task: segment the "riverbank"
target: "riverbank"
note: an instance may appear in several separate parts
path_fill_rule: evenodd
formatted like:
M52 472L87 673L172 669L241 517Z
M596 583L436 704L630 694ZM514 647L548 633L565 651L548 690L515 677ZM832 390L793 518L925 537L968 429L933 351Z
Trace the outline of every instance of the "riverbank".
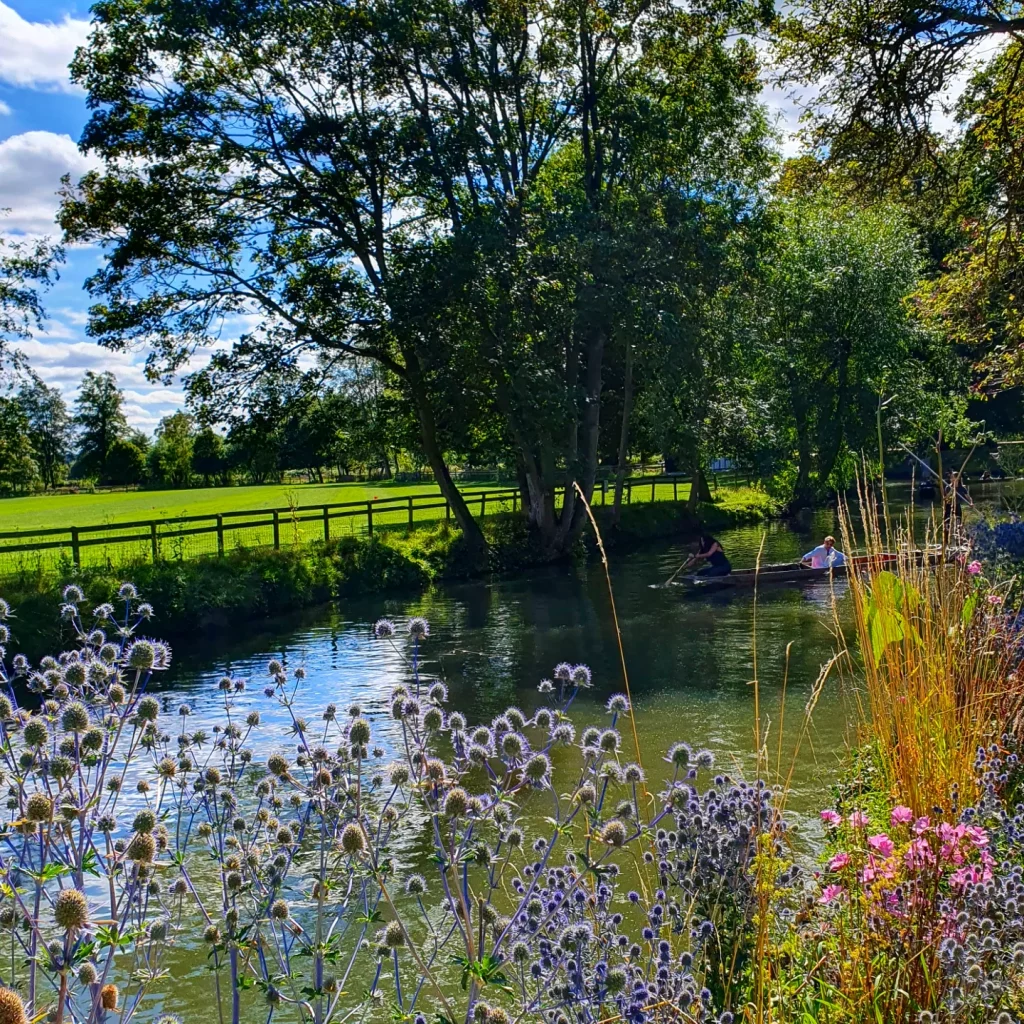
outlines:
M353 536L276 551L268 548L235 550L220 558L128 562L124 564L23 572L0 580L0 595L16 610L10 624L13 647L34 659L67 645L72 640L68 628L59 622L60 591L68 582L76 582L92 606L114 600L119 586L128 578L159 612L146 631L155 637L172 641L194 631L217 631L349 597L425 590L435 581L463 579L479 574L466 556L459 532L442 522L426 529L382 531L372 538ZM777 511L768 496L752 489L724 492L718 502L703 505L696 514L683 503L663 502L625 506L618 527L611 527L611 510L595 510L607 548L621 552L657 539L695 537L702 527L717 530L770 518ZM515 574L542 563L539 551L521 517L512 514L488 518L484 528L490 545L488 573ZM597 550L589 529L572 557L591 558Z

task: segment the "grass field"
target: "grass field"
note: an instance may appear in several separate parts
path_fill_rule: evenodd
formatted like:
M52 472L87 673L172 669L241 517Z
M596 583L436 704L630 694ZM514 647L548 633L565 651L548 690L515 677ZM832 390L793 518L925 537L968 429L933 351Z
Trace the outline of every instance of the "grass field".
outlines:
M21 531L169 518L178 516L212 514L241 510L286 507L291 504L306 505L344 503L435 492L437 487L425 482L397 485L386 482L367 484L357 482L328 484L277 484L166 490L147 490L90 494L60 494L0 499L0 532ZM487 485L474 485L472 489L478 490Z
M403 529L445 519L445 507L438 488L429 484L346 483L323 485L274 485L69 495L46 495L0 500L0 533L25 535L0 539L0 570L4 575L52 569L75 559L71 528L91 528L81 534L77 560L83 565L126 565L142 560L168 559L181 560L241 548L300 545L329 537L366 533L371 524L367 509L332 511L328 525L319 511L293 512L298 507L360 503L373 503L372 523L373 531ZM473 484L465 487L473 515L490 515L516 508L509 486ZM687 499L690 484L649 478L634 479L628 500L633 503ZM275 524L267 514L234 514L267 509L282 510ZM201 522L177 524L171 521L181 516L208 517ZM33 537L34 531L65 530L61 535ZM414 495L424 499L414 508L403 500ZM602 505L602 491L596 491L594 505ZM481 507L483 493L490 495L485 508ZM122 524L135 522L147 525L127 527Z

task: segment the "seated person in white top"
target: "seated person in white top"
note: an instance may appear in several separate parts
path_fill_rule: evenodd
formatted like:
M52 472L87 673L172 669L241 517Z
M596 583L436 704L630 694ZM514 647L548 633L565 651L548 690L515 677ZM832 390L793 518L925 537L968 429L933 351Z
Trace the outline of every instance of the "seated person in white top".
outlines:
M816 569L835 567L845 564L845 556L835 548L835 539L830 535L825 537L823 543L804 555L801 559L802 563Z

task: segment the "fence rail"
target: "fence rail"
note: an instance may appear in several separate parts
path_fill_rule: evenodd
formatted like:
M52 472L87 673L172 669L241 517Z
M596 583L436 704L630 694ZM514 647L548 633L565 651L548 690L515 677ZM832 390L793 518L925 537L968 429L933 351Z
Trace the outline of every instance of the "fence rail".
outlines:
M0 532L0 571L36 568L68 559L75 565L222 555L233 548L281 547L352 534L373 535L376 530L412 527L454 518L449 502L436 491L420 494L352 502L257 509L81 526ZM623 503L680 499L680 486L689 480L683 473L629 478L624 483ZM522 501L518 488L491 488L461 492L475 518L519 510ZM613 502L614 483L605 479L596 485L592 503L598 507Z

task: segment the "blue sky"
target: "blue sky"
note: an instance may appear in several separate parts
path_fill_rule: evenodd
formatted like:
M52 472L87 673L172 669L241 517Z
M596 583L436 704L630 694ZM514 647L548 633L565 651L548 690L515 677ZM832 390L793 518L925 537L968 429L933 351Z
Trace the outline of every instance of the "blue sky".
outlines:
M88 114L82 91L70 83L67 68L76 47L86 41L89 29L89 4L51 0L0 0L0 210L10 208L10 215L0 217L0 231L12 235L55 236L56 193L63 173L75 179L97 163L78 150L77 143ZM71 401L85 370L112 369L125 392L127 415L132 424L151 433L162 417L182 407L184 399L181 387L148 383L143 372L145 353L112 353L100 348L84 334L88 301L82 284L102 259L99 248L70 249L59 283L45 296L50 318L45 329L21 346L36 371L51 385L60 386ZM764 98L777 114L784 132L795 127L797 109L791 98L769 91ZM785 149L796 148L791 139Z

